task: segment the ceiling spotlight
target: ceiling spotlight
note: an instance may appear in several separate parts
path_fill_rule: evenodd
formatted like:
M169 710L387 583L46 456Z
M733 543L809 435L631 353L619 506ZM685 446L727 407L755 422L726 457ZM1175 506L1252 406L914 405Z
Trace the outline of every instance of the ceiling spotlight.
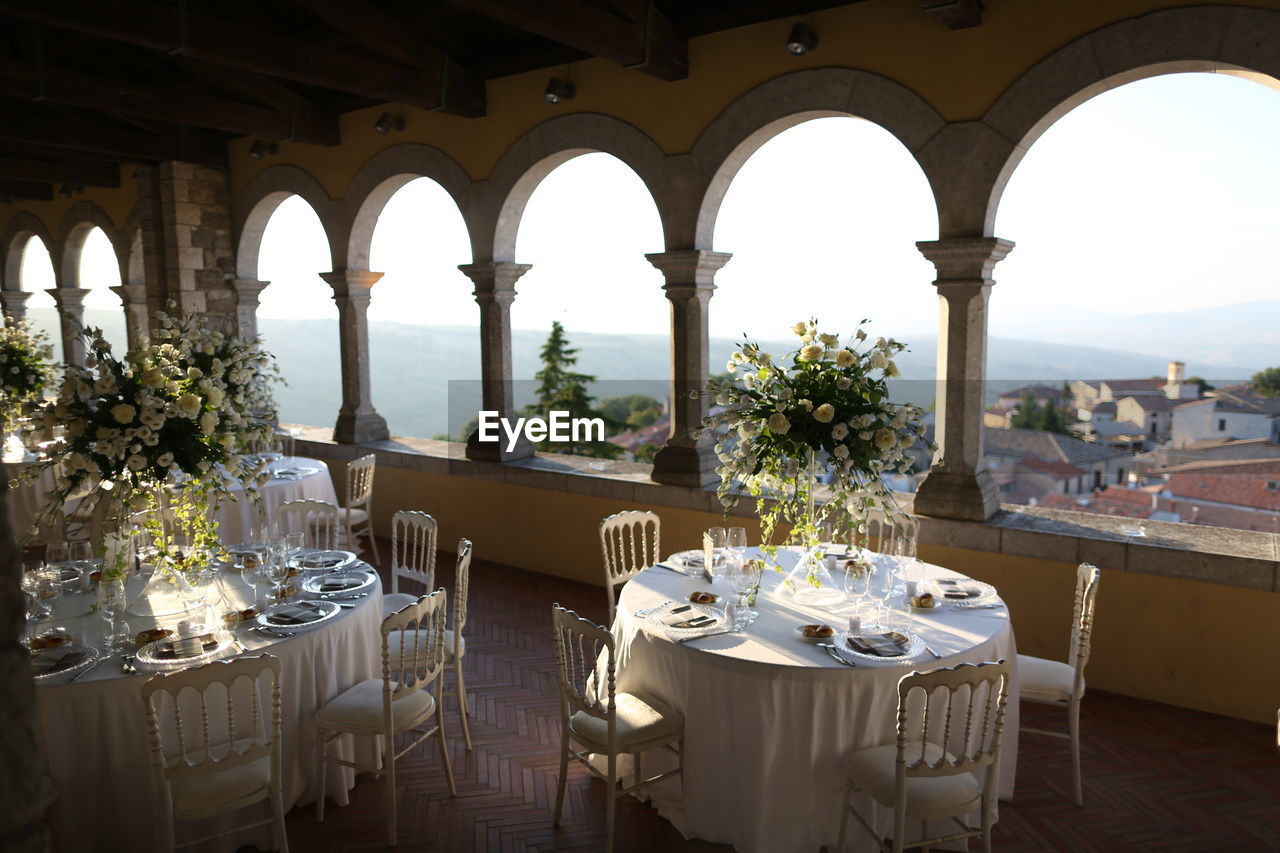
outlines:
M256 139L252 145L249 152L250 156L256 160L260 160L269 155L275 155L278 151L278 145L274 142L268 142L261 139Z
M403 117L392 114L388 112L384 112L379 117L375 123L374 127L377 132L383 135L387 135L392 131L404 131L406 126L406 121Z
M546 102L553 105L557 105L566 100L574 98L576 94L576 87L570 82L553 77L550 80L545 91L544 96Z
M791 29L785 48L792 55L801 56L815 49L818 44L818 36L809 26L802 22L797 22Z

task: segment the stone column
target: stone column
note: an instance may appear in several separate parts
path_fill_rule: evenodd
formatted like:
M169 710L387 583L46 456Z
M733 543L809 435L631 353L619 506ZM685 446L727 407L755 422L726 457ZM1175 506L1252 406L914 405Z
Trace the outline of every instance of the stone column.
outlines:
M504 418L514 414L514 393L510 309L516 295L515 282L530 269L531 265L512 262L483 261L458 266L460 270L473 281L475 298L480 308L481 366L481 405L485 411L496 411ZM504 442L479 442L477 432L467 438L467 458L499 462L532 456L533 446L523 439L508 453Z
M26 318L26 304L31 294L29 292L13 290L2 290L0 294L0 304L3 308L3 312L5 316L15 321L20 321Z
M939 448L933 467L916 495L914 509L919 514L978 521L987 519L999 509L999 488L983 465L983 417L986 361L987 309L994 266L1014 248L1014 242L992 237L949 239L916 243L920 251L935 265L938 276L934 283L940 295L940 321L937 356L936 442Z
M109 288L122 299L121 300L126 320L127 342L129 350L136 350L149 339L150 317L146 287L142 284L125 284Z
M68 288L56 287L45 291L53 296L60 321L63 344L63 361L68 364L85 365L85 353L84 340L80 334L83 323L83 300L91 291L83 288Z
M234 279L231 283L236 296L235 321L235 334L241 338L250 339L258 336L258 327L256 313L259 303L260 292L271 282L256 280Z
M389 432L385 419L376 412L371 401L371 382L367 314L372 287L384 274L377 272L344 269L320 274L321 278L332 287L339 314L342 402L333 435L334 441L342 443L362 443L387 439Z
M665 280L663 288L671 306L671 426L666 444L655 456L652 478L657 482L697 487L708 485L716 480L714 469L717 463L712 447L713 442L707 438L694 438L689 432L701 425L708 412L708 401L701 393L710 374L709 354L708 306L715 287L714 274L730 260L731 254L700 250L676 250L662 253L647 254L646 258L663 273Z

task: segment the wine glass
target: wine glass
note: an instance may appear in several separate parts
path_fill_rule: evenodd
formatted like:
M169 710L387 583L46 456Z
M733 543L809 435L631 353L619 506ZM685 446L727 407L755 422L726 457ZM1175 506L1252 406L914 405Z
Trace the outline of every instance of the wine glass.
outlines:
M275 587L275 601L284 601L283 592L289 578L290 569L287 560L279 559L274 555L267 563L268 575Z
M26 615L28 620L35 621L47 618L53 613L41 594L41 574L44 564L35 561L25 563L22 576L21 586L26 602Z
M746 529L743 527L732 527L727 529L727 546L730 551L730 558L740 564L746 559L747 538Z
M888 561L884 561L873 568L869 596L876 601L876 622L882 625L888 602L892 596L896 585L897 578L892 564Z
M914 570L918 563L916 538L904 529L894 541L894 557L896 561L904 579L909 580L913 578Z
M68 550L68 542L64 540L52 541L46 544L45 555L45 562L49 565L64 565L69 561Z
M714 570L717 558L721 556L727 544L727 530L723 527L713 527L708 529L703 538L704 554L704 568L708 577L714 577Z
M125 586L124 581L115 579L109 580L104 578L98 583L97 598L98 614L105 624L104 643L107 651L112 653L122 651L123 645L129 639L129 627L121 618L124 614L126 605Z
M867 565L851 560L847 560L843 580L843 586L846 597L854 603L854 614L858 615L864 607L871 588L872 569Z
M300 556L306 547L306 543L305 534L301 532L291 532L284 535L283 540L286 558L294 558Z

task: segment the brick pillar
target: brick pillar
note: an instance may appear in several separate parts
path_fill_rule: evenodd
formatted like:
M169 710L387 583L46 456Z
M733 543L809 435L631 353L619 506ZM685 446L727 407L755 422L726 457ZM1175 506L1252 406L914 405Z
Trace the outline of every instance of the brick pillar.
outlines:
M0 305L2 305L4 315L16 321L20 321L26 318L26 303L30 296L29 292L14 290L2 290L0 294Z
M60 321L60 326L63 343L63 361L68 364L84 365L85 361L84 338L80 335L83 324L83 300L91 291L83 288L68 288L56 287L45 291L53 296Z
M940 325L937 356L936 442L939 448L933 467L915 497L914 508L918 514L969 520L986 520L999 509L999 488L983 464L983 419L987 331L987 309L994 266L1014 248L1012 241L986 237L949 239L916 243L923 255L935 264L938 276L934 283L940 296Z
M339 314L342 402L333 435L334 441L344 443L362 443L387 439L389 432L385 419L375 411L371 399L371 385L367 314L372 286L382 277L383 273L357 270L335 270L319 276L332 287Z
M700 426L708 413L708 401L701 393L710 375L708 316L709 301L715 289L714 274L732 258L730 254L699 250L678 250L645 255L665 277L664 291L671 305L671 428L666 444L655 456L652 477L656 482L699 487L715 482L716 461L709 438L694 438L689 431Z
M147 294L145 284L125 284L109 288L121 298L126 320L127 344L129 349L134 350L143 344L149 336L149 316Z
M509 262L484 261L458 266L473 281L475 298L480 308L481 363L482 377L482 408L487 411L497 411L500 417L514 416L514 396L510 309L516 295L515 282L530 269L532 265ZM533 456L534 448L523 438L509 453L504 442L478 442L478 433L468 437L466 452L467 458L494 461L503 461Z

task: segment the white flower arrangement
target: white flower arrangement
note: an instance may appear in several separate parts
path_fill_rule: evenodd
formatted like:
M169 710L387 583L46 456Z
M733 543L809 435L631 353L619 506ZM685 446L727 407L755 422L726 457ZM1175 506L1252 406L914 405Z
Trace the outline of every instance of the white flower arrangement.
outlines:
M16 429L18 422L32 411L53 379L52 348L45 333L34 329L25 321L6 320L0 331L0 415L6 433Z
M709 382L705 392L723 408L706 419L703 427L717 436L719 498L726 510L737 503L743 491L758 499L765 552L777 551L770 542L779 520L793 524L785 544L816 545L822 523L828 519L844 531L865 522L865 512L878 509L891 515L900 511L880 478L887 473L909 473L915 463L908 451L925 432L919 407L891 403L886 379L899 375L892 359L907 347L896 340L880 338L870 345L862 325L842 347L839 335L819 332L816 319L791 328L801 341L798 348L777 360L749 340L728 360L729 379ZM815 498L818 475L829 472L830 499L819 506Z

